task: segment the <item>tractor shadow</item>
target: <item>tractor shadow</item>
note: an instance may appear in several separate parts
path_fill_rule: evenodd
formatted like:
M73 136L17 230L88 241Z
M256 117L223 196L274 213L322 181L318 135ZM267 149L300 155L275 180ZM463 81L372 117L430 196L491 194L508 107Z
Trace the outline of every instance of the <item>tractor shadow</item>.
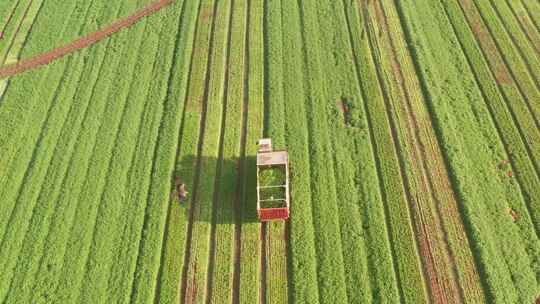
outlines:
M177 212L182 212L186 219L192 218L194 222L206 222L218 224L250 223L259 222L256 210L257 202L256 187L257 183L256 176L256 156L248 156L244 159L236 158L225 158L221 159L203 156L199 158L193 155L187 155L179 158L171 179L170 202ZM188 193L186 199L180 202L177 184L185 183L185 189Z

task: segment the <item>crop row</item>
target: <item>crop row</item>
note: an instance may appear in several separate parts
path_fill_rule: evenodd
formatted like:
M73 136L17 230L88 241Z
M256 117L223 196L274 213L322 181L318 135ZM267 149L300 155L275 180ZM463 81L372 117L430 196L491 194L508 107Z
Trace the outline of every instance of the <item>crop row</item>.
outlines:
M261 234L263 244L261 261L264 275L261 279L261 288L263 300L261 303L288 303L288 287L287 258L286 229L287 223L283 221L263 223ZM273 144L275 149L281 149L285 148L285 129L284 102L283 98L276 97L283 94L283 89L280 78L283 76L277 73L272 77L278 77L273 84L277 85L275 95L267 95L265 100L266 106L264 114L269 119L265 119L264 132L265 136L272 138ZM267 34L265 43L278 45L281 41L282 22L281 17L282 1L267 2L267 10L265 13L266 21L271 23L264 24L264 29ZM274 68L273 64L281 65L281 58L272 57L272 60L277 59L264 68L271 72ZM276 71L282 70L280 66L276 66ZM281 49L276 48L275 52L281 52ZM255 201L252 202L253 209Z
M42 98L28 101L33 106L26 115L33 116L27 121L28 132L24 135L23 144L14 157L11 167L11 175L4 185L2 206L12 208L3 210L2 227L3 234L1 255L3 256L3 283L1 297L5 297L15 264L32 215L36 200L48 169L49 163L65 117L69 110L69 97L72 91L58 88L66 72L66 68L74 63L73 61L59 63L43 72L42 77L47 80L50 85L36 88ZM25 76L12 84L12 89L8 93L2 109L8 111L1 114L9 113L11 102L19 102L18 96L28 85L32 86L43 79L38 76L31 77ZM59 25L65 29L64 34L76 36L80 26L81 16L73 15L73 19L67 19L65 24ZM84 14L86 5L82 5L80 14ZM10 134L17 136L23 136L22 132ZM21 125L16 124L11 127L21 129ZM75 6L67 7L69 13ZM9 128L5 128L7 134L11 132ZM75 73L74 79L78 79ZM6 122L9 119L1 119ZM38 148L34 148L38 143Z
M540 66L540 59L537 52L528 37L526 32L522 28L519 22L515 17L509 3L505 1L491 3L491 9L487 8L489 12L489 16L497 18L506 33L509 37L511 42L514 46L525 64L538 88L540 79L540 72L536 67Z
M188 95L193 93L188 90L194 81L193 72L204 68L195 64L205 62L206 54L201 52L197 53L192 51L197 47L201 48L202 38L199 33L199 26L203 24L202 18L199 19L201 6L200 1L184 1L185 7L181 16L180 35L175 48L175 59L172 76L169 82L169 90L168 99L172 106L177 105L173 112L166 111L166 117L170 117L174 129L167 134L163 134L164 138L174 142L175 169L173 178L180 177L187 187L192 187L195 175L196 165L195 158L199 133L199 121L194 113L186 112L186 106L189 102ZM177 195L165 201L169 202L168 215L162 247L162 251L156 296L160 301L172 303L179 303L179 290L184 258L188 224L188 216L189 204L179 204Z
M431 101L430 108L437 125L444 124L444 128L437 129L447 161L454 174L454 184L460 198L466 223L471 229L471 236L475 251L480 257L479 263L489 287L488 296L492 302L509 302L531 301L536 287L534 279L537 267L538 250L532 225L526 219L519 225L515 225L506 211L509 207L522 210L524 203L518 185L497 169L497 164L508 157L498 137L491 117L483 102L483 98L464 55L441 6L436 4L404 2L396 5L404 26L408 41L415 41L413 45L413 53L420 67L420 76L428 88L426 94ZM482 191L479 187L479 180L483 189L488 188L492 191ZM425 16L420 20L415 16ZM527 217L526 211L522 216Z
M465 55L478 83L498 131L508 153L511 164L507 169L515 171L515 175L525 195L525 199L529 207L529 211L537 232L538 228L538 208L534 208L538 203L540 196L540 183L538 166L539 154L533 143L540 140L540 130L534 127L534 120L527 108L522 96L521 97L515 85L502 85L497 81L496 77L511 77L499 54L495 52L488 56L485 50L494 44L485 35L481 35L478 28L476 31L470 30L462 20L464 17L458 4L453 2L444 2L445 8Z
M211 38L208 56L209 60L205 82L201 88L203 92L202 99L197 99L201 104L197 106L202 107L202 129L198 152L199 172L199 177L193 188L195 194L192 203L193 225L191 241L186 249L190 251L185 271L185 300L195 303L201 303L206 301L208 287L207 283L209 268L209 257L210 233L212 224L214 203L217 183L215 178L218 174L218 156L223 114L223 105L225 70L229 29L228 28L231 11L230 3L215 3L214 4L214 18L211 31Z
M340 156L338 164L345 175L346 169L353 172L354 179L349 181L350 187L355 187L358 194L356 205L350 204L349 208L358 209L359 216L356 220L363 230L366 256L367 278L363 280L370 285L363 298L371 299L375 302L396 300L400 298L399 283L397 277L389 227L380 181L373 135L366 111L366 98L372 94L368 90L371 84L375 84L374 69L364 70L368 74L360 74L359 65L369 63L370 54L368 41L365 37L367 24L367 19L359 14L362 10L354 4L344 1L342 10L346 16L333 20L345 20L347 28L346 32L348 36L340 39L345 40L337 49L350 48L360 54L356 56L353 52L334 58L340 68L338 73L333 67L332 61L327 63L327 69L329 86L328 90L334 94L332 100L336 100L342 108L340 112L333 115L343 119L334 123L336 130L340 130L339 125L344 124L348 127L340 132L335 132L336 140L335 147L341 147L348 143L343 149L337 149L336 153ZM368 61L360 63L359 58L364 58ZM353 151L348 158L347 148ZM339 4L333 12L340 12ZM354 212L349 213L344 210L345 214L354 214ZM354 221L343 221L348 224ZM350 62L356 63L351 66Z
M389 77L386 86L395 120L401 134L403 154L405 160L410 190L416 201L412 206L416 214L416 222L421 222L418 226L419 236L425 234L427 244L425 249L431 256L425 256L425 266L429 267L428 258L433 264L435 273L429 274L438 284L431 291L433 297L443 297L450 301L456 301L462 297L464 301L483 301L483 293L481 289L479 276L475 266L473 257L460 215L455 196L452 189L429 114L424 101L415 68L408 53L397 13L393 5L386 5L384 11L381 6L375 5L375 14L381 27L381 31L390 35L380 35L378 50L382 51L381 65ZM459 290L463 290L463 296Z
M246 61L246 46L248 4L242 1L232 1L231 16L229 27L230 35L227 47L228 53L226 70L225 95L223 100L224 106L224 116L222 128L219 162L220 171L217 177L216 182L218 192L215 203L215 213L212 223L214 231L212 237L213 245L210 249L211 258L210 262L212 266L209 275L209 299L211 303L217 303L232 302L233 290L233 279L233 271L238 271L233 262L235 251L234 238L234 224L239 216L240 183L242 178L239 168L242 139L245 123L244 119L245 103L245 97Z
M17 5L12 12L11 20L6 22L4 29L2 33L3 37L0 41L0 61L1 65L8 64L17 61L27 38L29 35L34 22L43 3L43 1L35 1L29 1L27 6L25 8L25 12L21 15L16 14L18 10L22 5ZM0 81L0 101L7 87L8 82L7 78ZM14 23L18 24L16 29L9 26ZM22 0L18 0L18 4L22 4Z
M483 24L485 25L488 31L493 38L499 51L503 57L512 74L516 80L523 96L528 99L531 104L531 109L535 119L538 128L540 128L538 124L540 120L540 105L539 76L534 73L540 73L533 65L538 63L538 58L533 53L529 57L533 61L528 64L521 55L502 23L496 15L496 13L491 4L481 1L463 0L459 2L464 6L464 10L468 10L477 11Z
M235 274L233 287L236 291L238 299L233 297L233 301L238 300L238 303L252 303L255 299L259 299L260 276L261 264L260 266L261 249L259 235L261 225L258 221L255 208L256 196L256 163L255 158L257 146L254 144L263 136L263 122L265 113L264 100L264 75L266 71L263 64L266 55L263 45L263 4L264 0L249 0L247 10L247 33L245 66L246 78L247 77L244 100L244 117L245 121L243 133L245 137L243 151L244 155L240 165L242 178L240 182L241 188L240 204L241 211L239 223L236 228L235 246L238 251L235 257L238 268Z
M367 36L366 41L359 43L360 53L356 59L357 70L362 84L363 94L366 106L366 114L370 128L370 134L373 138L373 144L377 162L376 166L378 171L387 218L386 222L389 227L389 235L394 257L393 261L398 281L399 294L403 301L416 303L426 301L425 287L420 264L413 234L411 214L409 210L409 204L413 204L410 194L403 184L408 182L405 177L404 166L397 153L402 153L399 146L399 134L391 118L387 103L388 95L382 91L381 84L385 76L376 68L375 61L380 55L380 50L376 49L376 44L372 37L377 37L378 33L374 31L373 20L369 19L368 7L360 6L359 11L361 15L363 35Z
M308 128L305 97L306 91L304 83L303 45L301 31L300 9L295 1L282 1L274 9L272 14L269 7L268 13L273 15L272 19L281 16L282 24L277 28L269 27L265 28L270 60L267 65L270 91L267 100L270 116L264 120L279 123L280 127L276 130L285 129L285 141L290 157L290 181L293 186L290 190L291 207L290 230L289 244L290 248L291 270L290 285L293 300L302 303L319 303L320 296L319 284L322 278L318 279L317 269L318 269L314 220L313 204L310 181L313 173L310 166ZM273 95L273 88L282 84L284 88ZM279 137L276 142L277 147L281 144ZM279 31L272 35L270 31ZM280 37L274 41L272 37Z

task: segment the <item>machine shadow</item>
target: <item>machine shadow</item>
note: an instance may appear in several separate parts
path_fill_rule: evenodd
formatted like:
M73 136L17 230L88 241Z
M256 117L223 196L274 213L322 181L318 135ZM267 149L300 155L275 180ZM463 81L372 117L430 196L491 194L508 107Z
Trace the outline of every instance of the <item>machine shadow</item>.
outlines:
M247 156L243 163L241 158L220 158L203 156L199 159L195 154L186 156L179 156L177 168L173 173L171 184L171 204L176 204L188 219L193 216L193 222L206 222L219 224L250 223L259 222L256 210L257 205L256 182L256 156ZM180 203L177 185L181 183L185 184L185 189L188 193L186 199Z

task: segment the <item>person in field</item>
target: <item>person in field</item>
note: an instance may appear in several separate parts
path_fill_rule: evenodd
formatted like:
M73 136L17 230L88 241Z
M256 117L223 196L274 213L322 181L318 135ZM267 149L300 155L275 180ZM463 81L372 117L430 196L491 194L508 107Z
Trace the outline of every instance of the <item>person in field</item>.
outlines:
M186 185L181 181L180 177L176 177L175 179L175 183L176 193L178 197L180 203L184 202L187 198L188 193L186 190Z
M179 200L181 203L185 201L187 198L188 193L185 188L185 184L183 183L181 183L178 187L177 189L178 193Z

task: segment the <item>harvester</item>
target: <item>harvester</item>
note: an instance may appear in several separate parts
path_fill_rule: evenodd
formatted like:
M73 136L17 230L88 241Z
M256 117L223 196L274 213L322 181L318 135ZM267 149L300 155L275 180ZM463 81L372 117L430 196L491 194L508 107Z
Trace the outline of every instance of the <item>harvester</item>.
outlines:
M281 150L272 150L272 141L268 138L258 140L257 165L257 211L260 221L284 220L288 219L290 210L289 183L289 164L287 151Z

